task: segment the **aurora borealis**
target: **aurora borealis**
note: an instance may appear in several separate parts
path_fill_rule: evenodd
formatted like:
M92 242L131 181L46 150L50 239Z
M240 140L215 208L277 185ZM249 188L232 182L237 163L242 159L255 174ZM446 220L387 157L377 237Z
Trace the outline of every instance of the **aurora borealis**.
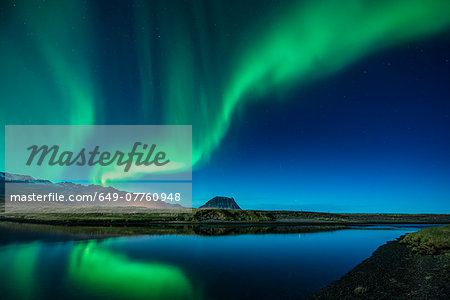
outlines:
M312 205L311 209L389 210L390 197L399 198L400 191L421 182L421 195L415 200L416 192L408 190L391 210L425 210L436 213L443 206L450 191L444 185L450 165L442 149L449 149L449 140L442 140L447 119L439 123L427 144L419 140L428 128L433 112L417 122L418 137L384 147L374 155L368 153L365 160L357 155L366 152L364 147L337 157L324 168L325 160L314 156L327 148L331 156L349 144L362 145L366 140L355 138L351 132L359 123L349 124L349 112L344 112L341 119L309 120L316 125L308 134L317 137L339 122L349 133L340 135L341 141L290 140L309 125L303 123L314 109L314 102L333 108L343 100L331 95L325 101L297 96L312 86L326 82L336 87L340 76L354 80L350 67L358 68L358 63L370 64L371 59L395 50L395 58L412 51L406 48L415 45L441 48L439 55L449 50L444 41L450 27L450 2L446 0L385 0L255 1L160 1L59 1L3 1L0 5L0 100L2 104L1 123L6 124L148 124L193 125L194 197L200 202L220 192L243 200L245 208L302 208L301 204L318 202L331 204L329 209ZM261 165L263 151L258 150L281 134L290 143L287 163L280 154L271 158L272 164L266 168ZM419 95L405 86L377 96L404 95L393 106L408 110L408 98ZM401 85L404 77L433 72L422 67L434 63L426 61L412 73L404 66L394 79ZM385 130L371 130L376 138L381 131L391 140L401 141L404 136L400 126ZM401 145L420 145L420 151L403 161L394 159L402 149ZM448 89L437 92L430 110L441 112L449 107L442 103ZM383 116L390 125L393 119L405 116L404 123L415 124L418 108L405 114ZM264 125L265 131L252 131L257 125L289 114L289 121L281 120L272 131ZM384 200L358 209L353 206L365 193ZM376 117L390 104L376 106L377 97L367 97L366 104ZM409 198L420 203L427 195L438 199L431 208L407 205ZM370 90L358 88L344 92L358 98L365 93L375 93L380 88L373 84ZM424 79L417 84L423 87L422 93L428 95L437 89ZM405 184L393 193L391 175ZM448 72L442 71L433 82L448 82ZM361 184L360 167L365 165L368 176ZM322 193L327 182L333 182L332 194ZM379 73L370 79L384 83L385 74ZM401 63L405 66L417 64L414 57ZM424 178L408 178L412 174L433 174ZM300 197L300 205L284 199ZM373 188L378 178L385 178L378 188ZM316 165L305 167L304 161L316 161ZM306 119L293 121L295 112ZM274 186L266 192L259 188L270 184ZM299 181L303 184L300 196L296 188ZM441 166L437 170L424 167L434 164ZM339 168L346 175L335 175ZM440 62L449 69L444 57ZM339 182L338 178L355 179ZM273 199L268 205L266 197Z
M56 267L46 259L42 262L45 253L52 252L52 257L63 263L61 277L52 281L61 280L65 283L61 285L74 284L89 297L107 295L107 299L202 299L201 295L196 292L189 280L179 267L161 262L153 262L134 260L121 253L115 253L108 249L111 240L102 243L92 240L85 243L77 243L69 242L53 249L51 244L37 241L29 243L15 244L10 247L2 245L0 249L3 275L8 274L0 285L2 287L3 297L9 298L32 299L38 295L42 295L45 286L49 284L42 275L46 271L46 267ZM58 273L57 269L52 271Z

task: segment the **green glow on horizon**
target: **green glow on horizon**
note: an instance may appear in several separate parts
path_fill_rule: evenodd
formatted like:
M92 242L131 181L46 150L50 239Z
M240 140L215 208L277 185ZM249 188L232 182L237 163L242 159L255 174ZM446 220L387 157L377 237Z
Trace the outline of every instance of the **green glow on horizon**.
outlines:
M226 134L237 109L270 93L284 92L337 72L352 63L379 50L398 45L411 40L421 39L446 30L450 23L450 0L340 0L288 1L276 9L258 26L241 16L222 16L221 12L228 2L208 1L209 11L205 8L207 2L195 2L187 10L181 5L165 1L137 2L132 14L136 44L136 57L121 52L116 63L137 61L137 99L125 99L120 103L112 103L104 96L105 90L115 90L117 82L97 79L97 60L101 53L120 46L120 41L112 41L110 45L96 44L96 36L103 33L94 22L96 16L89 6L78 1L57 1L50 3L37 3L26 1L17 1L17 8L11 11L0 30L4 38L0 46L0 61L5 71L0 73L0 95L2 103L1 121L5 124L101 124L105 123L126 124L152 124L193 125L193 165L207 162ZM135 115L114 115L114 120L108 120L110 105L125 109L130 105L137 106ZM233 28L233 19L241 17L241 22L258 28L246 34ZM212 18L217 24L217 31L212 35L205 31ZM229 32L241 37L234 39L225 39ZM161 32L161 38L155 39L155 27ZM121 68L112 64L112 71ZM155 10L163 15L154 15Z

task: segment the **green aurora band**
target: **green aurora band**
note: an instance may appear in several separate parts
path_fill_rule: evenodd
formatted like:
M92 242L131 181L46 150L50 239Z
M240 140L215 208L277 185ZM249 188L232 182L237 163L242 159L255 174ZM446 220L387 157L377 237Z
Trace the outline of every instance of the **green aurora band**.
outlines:
M90 291L95 292L99 295L106 295L111 299L165 299L169 300L182 299L203 299L199 295L195 295L193 288L187 277L175 266L154 262L153 263L137 261L133 261L124 255L121 255L102 248L97 241L91 241L85 244L78 244L74 246L69 259L68 274L69 280Z
M450 0L339 0L315 0L311 1L287 1L275 4L260 3L262 13L249 22L249 14L259 2L248 1L247 6L231 12L228 1L195 1L190 4L172 1L135 2L129 21L133 23L136 53L123 53L116 58L117 65L111 65L111 73L120 79L117 70L127 70L129 64L136 63L139 81L136 98L113 104L125 108L135 101L136 113L132 116L115 116L108 118L110 106L107 90L115 88L97 77L96 59L106 47L120 49L125 41L118 39L104 47L96 39L101 33L93 22L100 12L78 1L52 1L37 4L31 1L18 1L16 7L9 7L1 20L1 67L0 94L2 106L1 122L5 124L193 124L193 164L206 162L225 135L238 108L272 93L281 93L334 73L359 59L379 50L426 37L446 30L450 24ZM158 28L158 38L155 42L155 28Z
M44 282L48 283L48 279L39 275L45 273L49 258L58 260L62 262L61 271L63 282L76 283L77 293L81 292L92 297L107 297L111 299L204 299L201 293L195 290L189 279L179 267L156 261L149 262L136 260L129 258L124 254L115 252L109 248L116 244L122 243L120 239L112 239L99 242L95 240L84 242L70 242L62 243L56 247L51 247L46 243L37 241L29 243L0 246L0 267L2 296L6 298L35 299L37 294L42 296ZM41 255L52 249L51 255ZM53 270L59 275L58 270Z

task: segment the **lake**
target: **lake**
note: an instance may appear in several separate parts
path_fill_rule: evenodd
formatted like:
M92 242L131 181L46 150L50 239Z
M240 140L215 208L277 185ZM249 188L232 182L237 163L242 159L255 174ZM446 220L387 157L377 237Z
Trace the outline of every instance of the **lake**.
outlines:
M50 231L10 228L4 226L0 228L0 289L3 299L166 299L300 299L308 296L339 278L373 253L381 245L406 233L420 230L424 225L397 225L393 226L372 226L312 233L265 234L248 234L217 236L183 235L184 234L119 236L99 239L87 239Z

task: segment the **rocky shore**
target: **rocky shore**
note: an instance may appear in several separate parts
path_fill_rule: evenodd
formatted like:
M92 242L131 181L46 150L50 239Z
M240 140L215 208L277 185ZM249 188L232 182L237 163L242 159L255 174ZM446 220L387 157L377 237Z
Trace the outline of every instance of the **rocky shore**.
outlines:
M364 261L340 279L313 295L309 299L450 299L450 253L448 249L434 254L426 254L422 251L418 251L416 247L400 240L389 242L378 248L371 257ZM444 228L449 226L439 227Z

